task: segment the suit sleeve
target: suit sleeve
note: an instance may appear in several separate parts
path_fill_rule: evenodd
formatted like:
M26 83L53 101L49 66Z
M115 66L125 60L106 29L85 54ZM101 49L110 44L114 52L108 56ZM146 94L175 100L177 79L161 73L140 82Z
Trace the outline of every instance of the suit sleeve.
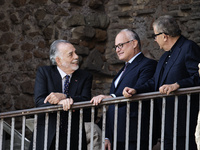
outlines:
M52 104L48 103L45 104L44 101L46 97L47 95L48 97L49 92L48 94L47 84L48 80L46 75L45 74L43 69L41 68L43 67L39 67L37 72L35 81L34 94L35 103L36 107L39 107L52 106Z
M154 91L155 83L154 77L153 77L154 75L157 63L156 61L152 61L152 62L146 64L144 68L142 69L140 73L139 78L135 86L134 87L134 88L137 92L138 93L150 92Z
M198 64L200 61L200 50L199 46L192 42L192 43L188 45L190 46L185 47L187 50L185 54L185 64L188 75L188 77L177 81L177 82L180 86L180 88L191 87L191 86L195 86L199 85L199 80L198 82L199 78L198 69Z

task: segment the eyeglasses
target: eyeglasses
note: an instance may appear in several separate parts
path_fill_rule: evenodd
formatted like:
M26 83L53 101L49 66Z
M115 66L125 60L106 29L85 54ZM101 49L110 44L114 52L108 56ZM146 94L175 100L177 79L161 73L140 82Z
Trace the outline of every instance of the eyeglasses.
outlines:
M119 44L114 46L115 51L117 48L122 49L124 44L126 44L134 40L131 40L123 43L119 43Z
M161 32L162 33L154 34L151 36L153 37L151 38L156 39L157 36L163 34L169 35L167 33Z

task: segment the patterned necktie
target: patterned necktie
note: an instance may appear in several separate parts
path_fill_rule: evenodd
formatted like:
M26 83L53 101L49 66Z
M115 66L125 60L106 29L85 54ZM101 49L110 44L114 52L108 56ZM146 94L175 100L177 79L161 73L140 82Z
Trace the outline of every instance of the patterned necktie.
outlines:
M60 128L61 134L66 134L67 132L67 114L69 114L65 111L61 112L61 117ZM69 82L70 76L68 75L65 76L64 89L64 94L65 94L68 99L69 97Z
M66 97L69 98L69 82L70 76L68 75L65 76L64 89L64 94L66 94Z

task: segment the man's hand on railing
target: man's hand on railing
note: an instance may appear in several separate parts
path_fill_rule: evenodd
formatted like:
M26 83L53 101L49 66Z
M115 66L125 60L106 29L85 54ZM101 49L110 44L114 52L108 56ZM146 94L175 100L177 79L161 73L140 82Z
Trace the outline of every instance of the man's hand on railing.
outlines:
M127 98L132 97L133 94L136 94L136 90L132 88L126 87L125 87L122 94L123 94L123 96Z
M101 103L102 100L106 98L112 98L112 96L108 95L99 95L94 97L93 97L90 102L94 104L92 105L99 105L97 104Z
M71 107L71 106L73 103L73 99L72 98L68 98L63 100L62 100L57 104L62 104L63 105L63 109L64 111L68 111Z
M159 89L160 93L169 95L170 93L176 90L180 87L178 83L173 83L175 84L170 84L166 85L168 84L162 85Z
M199 77L200 75L200 62L198 66L199 68Z
M46 98L44 101L44 103L50 102L48 103L52 104L57 104L62 100L66 98L66 95L62 93L57 93L51 92Z
M109 139L105 139L105 150L111 150L111 144Z

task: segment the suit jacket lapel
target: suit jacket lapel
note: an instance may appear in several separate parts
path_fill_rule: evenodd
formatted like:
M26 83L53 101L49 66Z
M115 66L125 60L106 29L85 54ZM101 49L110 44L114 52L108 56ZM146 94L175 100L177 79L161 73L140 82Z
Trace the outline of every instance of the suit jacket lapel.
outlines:
M177 44L175 48L173 50L170 58L167 65L166 65L165 69L163 73L163 76L161 82L161 86L165 81L165 80L167 77L167 75L170 70L174 64L179 55L181 51L181 46L184 41L184 38L179 37L182 38L178 41L176 42L179 42L175 44Z
M155 79L156 80L155 83L156 83L155 86L155 90L157 90L157 88L159 85L158 86L159 80L159 78L161 74L162 68L166 59L166 57L169 55L167 54L169 53L165 52L160 59L158 64L157 67L156 71L157 69Z
M128 65L125 71L121 77L115 90L117 89L117 88L120 84L123 79L124 77L125 79L125 77L129 72L133 70L133 68L135 68L140 62L144 56L142 53L136 57L132 62L132 63Z
M59 71L58 71L56 66L54 66L52 70L52 79L54 84L54 88L57 92L61 92L62 94L62 81Z
M80 78L81 77L76 74L78 74L77 71L75 71L72 76L70 83L69 91L69 95L73 96L77 93L76 92Z

